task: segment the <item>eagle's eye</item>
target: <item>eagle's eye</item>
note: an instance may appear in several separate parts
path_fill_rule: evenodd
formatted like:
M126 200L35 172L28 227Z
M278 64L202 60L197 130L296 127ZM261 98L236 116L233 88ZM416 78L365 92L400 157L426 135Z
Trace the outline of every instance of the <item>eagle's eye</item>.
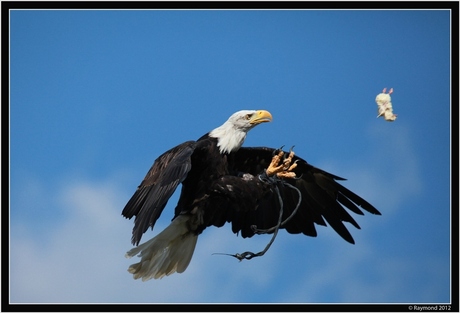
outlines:
M250 114L246 114L245 117L246 120L250 120L250 119L252 115Z

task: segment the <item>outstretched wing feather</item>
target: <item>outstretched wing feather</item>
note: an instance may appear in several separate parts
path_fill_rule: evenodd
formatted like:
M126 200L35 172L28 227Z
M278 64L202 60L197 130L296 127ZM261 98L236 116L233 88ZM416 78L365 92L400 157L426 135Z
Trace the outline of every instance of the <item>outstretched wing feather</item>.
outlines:
M122 215L127 218L135 217L132 240L133 244L137 245L140 241L143 234L149 227L153 227L170 198L178 186L186 177L191 168L191 156L196 146L196 141L188 141L169 150L156 159L154 163L134 194L128 202L122 212Z
M299 208L295 216L283 226L289 233L301 233L311 236L317 236L315 224L324 226L328 224L344 239L351 243L355 242L343 222L348 222L359 229L359 225L346 210L347 209L357 214L364 214L357 206L373 214L381 214L372 205L337 182L344 179L315 167L295 155L293 160L297 162L296 175L298 179L287 179L286 182L294 186L300 191L302 199L300 205L298 201L298 195L295 190L282 184L278 184L283 206L283 221L290 216L298 204ZM280 202L273 186L268 187L258 179L258 175L268 167L276 149L264 147L248 148L243 147L235 154L232 165L233 173L248 173L254 176L251 180L233 176L233 181L228 177L222 179L218 198L223 198L217 201L228 203L220 207L228 211L225 215L228 222L232 222L232 229L235 233L240 232L243 237L251 237L255 234L250 226L255 225L260 229L273 227L277 224L279 216ZM219 226L223 224L221 218L218 224L211 220L208 224ZM239 196L235 197L235 188L240 188ZM232 186L230 191L226 186ZM266 186L261 189L261 184Z

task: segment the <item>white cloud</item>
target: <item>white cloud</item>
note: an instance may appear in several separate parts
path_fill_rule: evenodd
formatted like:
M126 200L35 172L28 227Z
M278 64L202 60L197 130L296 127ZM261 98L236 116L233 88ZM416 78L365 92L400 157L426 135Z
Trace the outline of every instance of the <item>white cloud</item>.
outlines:
M266 255L252 260L239 262L230 256L211 255L215 253L259 252L270 240L270 236L256 236L251 239L243 239L234 235L227 224L222 228L208 228L200 237L190 265L184 273L145 282L133 280L127 269L130 264L137 262L136 258L124 259L124 253L131 248L130 240L133 222L122 218L121 211L129 196L118 184L114 178L103 182L74 181L54 191L58 211L65 212L40 233L32 233L25 222L14 222L11 241L10 302L15 303L202 303L267 302L383 302L403 298L409 275L399 275L415 265L408 258L401 259L378 253L379 249L371 238L373 226L378 225L378 217L367 215L356 218L363 230L350 229L357 242L354 246L345 243L331 228L318 227L319 238L291 235L281 232ZM382 163L353 165L349 166L346 174L351 178L346 186L376 203L389 202L396 208L409 197L420 191L417 163L407 138L402 136L393 148L394 154L391 158L398 161L389 172L385 172ZM153 231L148 231L144 236L144 240L151 238L169 223L176 199L172 198ZM401 178L412 187L403 192L390 183L382 185L382 181L393 182ZM36 195L41 199L53 198L49 194ZM391 199L382 196L382 192L393 195ZM43 188L37 193L47 193L49 189ZM365 277L373 277L375 281L370 281ZM395 177L396 172L405 178ZM383 171L382 177L376 178Z
M323 262L313 270L301 273L302 277L301 282L293 286L287 294L287 301L297 302L302 299L306 303L321 302L329 302L333 299L338 302L347 303L430 303L448 301L447 291L444 278L448 275L448 267L435 256L428 256L423 260L409 256L391 256L386 253L381 253L378 248L365 241L361 241L357 245L350 247L329 243L329 248L322 255Z
M128 229L115 210L119 197L113 187L107 184L95 184L75 183L58 192L58 206L67 213L65 219L51 224L55 227L44 234L36 234L26 233L20 236L11 238L11 302L64 302L97 301L99 296L95 289L110 289L114 287L104 280L110 281L109 277L117 272L117 264L112 257L117 254L123 255L118 243L123 242L123 229ZM21 226L25 229L25 225L11 225L12 228Z
M170 276L158 281L153 280L147 282L135 281L127 271L128 266L138 260L124 258L124 254L131 247L130 242L132 222L123 218L120 213L123 205L122 194L117 186L111 182L94 183L88 182L75 182L58 191L58 202L62 210L67 211L65 219L55 223L53 229L49 229L46 234L33 234L27 231L27 225L21 224L11 225L15 230L11 239L11 295L10 299L12 303L43 303L144 302L165 303L188 302L231 302L234 295L222 292L221 280L226 279L225 285L237 289L243 275L246 284L258 286L268 283L271 275L264 275L264 271L272 266L269 258L263 259L258 263L239 263L236 259L226 256L211 255L216 252L241 252L241 239L229 233L229 229L213 229L199 238L199 243L189 267L185 273ZM172 210L168 207L155 229L155 233L169 222ZM154 235L150 231L145 234L147 239ZM227 270L235 270L235 275L228 275ZM25 231L18 231L18 227Z
M390 214L404 203L413 197L421 194L423 187L420 163L421 158L415 151L410 129L395 122L373 124L368 128L367 135L369 145L358 150L355 158L350 160L346 159L334 158L334 162L329 159L319 166L323 169L348 179L343 185L360 195L373 204L385 214Z

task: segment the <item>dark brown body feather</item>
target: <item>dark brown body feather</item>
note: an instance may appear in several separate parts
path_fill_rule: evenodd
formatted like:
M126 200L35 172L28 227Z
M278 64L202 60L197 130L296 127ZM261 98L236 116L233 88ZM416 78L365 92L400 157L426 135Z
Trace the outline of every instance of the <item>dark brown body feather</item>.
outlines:
M267 229L277 224L280 210L280 202L273 183L262 182L258 176L268 167L276 149L263 147L253 148L240 148L237 152L221 155L217 146L217 139L205 135L197 141L189 141L173 148L158 157L142 182L123 210L122 215L127 218L135 217L132 242L138 245L144 232L154 225L178 185L182 183L181 195L175 210L175 218L180 214L191 214L197 216L190 228L199 235L207 226L221 226L230 221L234 233L239 233L245 238L254 236L253 225L260 229ZM344 179L314 167L301 158L294 156L297 163L296 174L298 179L287 179L286 182L297 188L301 193L302 197L299 209L294 217L282 227L292 234L302 233L309 236L317 236L315 224L326 226L326 221L342 238L351 243L355 242L343 222L349 222L357 228L360 227L346 210L362 215L361 208L373 214L381 214L369 203L337 182ZM283 206L283 220L290 216L300 200L297 191L278 182L279 190Z

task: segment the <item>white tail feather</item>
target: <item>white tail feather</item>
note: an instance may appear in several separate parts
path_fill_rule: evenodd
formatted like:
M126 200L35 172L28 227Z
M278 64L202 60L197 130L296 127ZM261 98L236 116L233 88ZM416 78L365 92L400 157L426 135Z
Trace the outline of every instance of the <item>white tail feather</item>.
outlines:
M190 216L180 215L172 221L170 225L153 238L127 252L125 256L130 258L138 254L142 258L139 263L133 264L129 267L128 271L133 274L134 279L142 278L143 282L150 279L159 279L165 276L171 275L175 272L181 273L185 271L191 260L196 244L198 236L191 232L187 227L187 222Z

